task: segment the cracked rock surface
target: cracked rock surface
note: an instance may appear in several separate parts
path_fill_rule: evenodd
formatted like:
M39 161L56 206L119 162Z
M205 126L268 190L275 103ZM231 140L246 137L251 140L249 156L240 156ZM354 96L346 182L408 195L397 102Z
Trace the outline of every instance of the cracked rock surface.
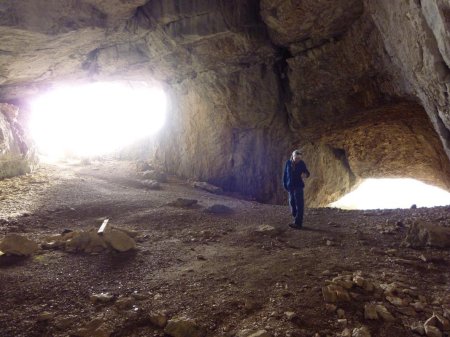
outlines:
M213 184L229 192L242 193L264 202L283 202L285 197L278 180L284 162L294 148L305 147L314 177L307 204L314 206L323 206L352 190L360 180L369 177L397 177L399 171L420 180L448 189L450 146L450 104L449 100L450 66L448 21L450 6L443 0L391 2L387 0L317 1L213 0L185 1L139 0L123 1L87 0L71 1L69 5L58 1L6 0L0 5L0 102L14 103L26 115L28 100L62 83L83 83L91 81L143 81L162 84L171 100L168 118L171 122L157 138L141 145L140 152L170 168L170 173ZM350 123L364 115L358 131L365 133L358 145ZM419 174L408 172L412 159L421 161L416 165L427 168ZM411 129L411 115L431 122ZM411 109L394 108L409 105ZM21 174L17 168L12 174Z

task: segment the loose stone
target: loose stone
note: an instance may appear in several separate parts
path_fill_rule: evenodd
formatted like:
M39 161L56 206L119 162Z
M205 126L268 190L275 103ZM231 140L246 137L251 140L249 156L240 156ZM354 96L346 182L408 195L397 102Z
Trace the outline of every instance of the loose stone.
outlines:
M395 317L389 312L387 308L382 305L376 305L376 310L378 315L381 316L382 319L387 322L391 322L395 321Z
M162 312L151 312L149 316L150 322L154 325L160 328L164 328L167 325L168 319L166 314Z
M424 326L426 336L431 337L442 337L442 333L438 328L434 326L428 325L429 326Z
M108 293L98 293L100 294L95 294L91 295L90 300L93 304L100 303L105 303L109 302L113 299L113 295Z
M0 250L5 254L15 255L20 256L27 256L31 255L37 251L40 247L34 241L30 240L23 236L16 234L8 234L0 243Z
M352 333L352 337L371 337L371 335L369 329L367 327L363 326L363 327L353 329Z
M378 318L377 310L375 305L367 303L364 308L364 315L365 319L373 320L377 320Z
M165 333L173 337L204 337L206 334L206 332L192 320L185 318L175 318L169 320L164 330Z

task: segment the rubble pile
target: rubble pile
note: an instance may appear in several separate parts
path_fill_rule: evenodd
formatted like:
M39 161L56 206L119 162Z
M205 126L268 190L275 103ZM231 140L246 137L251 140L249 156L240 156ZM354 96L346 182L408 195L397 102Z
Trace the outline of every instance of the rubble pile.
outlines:
M125 252L136 248L136 243L134 239L137 235L137 233L132 231L111 227L100 236L95 228L87 231L66 231L62 234L47 237L42 245L43 249L58 249L73 253L78 252L91 253L98 253L108 249L112 249L121 252Z
M108 293L101 293L99 294L92 294L90 298L91 302L100 313L92 319L86 322L71 321L65 328L71 336L88 337L98 336L101 337L108 337L114 334L128 326L138 325L143 326L148 326L157 331L164 333L165 336L180 337L204 337L207 331L193 319L182 316L178 317L170 317L165 311L149 310L144 310L149 298L144 294L134 293L128 296L124 295L114 296ZM53 323L56 324L64 317L52 317Z
M426 297L418 293L415 288L399 282L386 283L378 281L374 278L364 277L361 271L352 273L344 273L326 281L326 285L322 289L322 294L328 311L337 313L337 325L345 328L339 336L371 336L369 329L360 322L358 317L352 317L339 307L363 309L365 323L372 322L379 322L379 324L400 324L421 335L437 337L450 332L450 298L437 299L430 305ZM360 326L351 330L349 324Z

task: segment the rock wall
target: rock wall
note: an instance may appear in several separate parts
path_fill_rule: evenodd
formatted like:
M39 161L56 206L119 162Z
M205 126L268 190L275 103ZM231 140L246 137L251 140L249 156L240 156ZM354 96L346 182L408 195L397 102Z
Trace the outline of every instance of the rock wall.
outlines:
M379 106L403 96L406 90L395 67L390 65L386 66L388 57L383 50L383 46L380 35L370 17L365 15L355 21L347 33L338 39L330 40L316 47L308 49L295 49L296 53L287 59L289 87L292 94L291 99L286 101L290 117L290 125L293 130L304 133L306 131L312 135L320 131L323 123L338 123L363 111Z
M306 204L310 207L325 207L330 203L337 200L354 189L360 181L360 178L356 176L350 167L344 149L334 147L325 141L317 141L306 144L302 146L306 163L311 174L310 178L306 180L304 195ZM276 201L281 202L283 198L280 198Z
M158 158L164 162L167 169L184 177L194 177L221 186L226 190L240 192L265 201L273 199L281 180L280 175L283 165L283 159L289 154L291 138L288 131L285 114L279 98L280 85L274 69L274 65L258 64L236 72L228 73L211 72L200 74L197 78L184 81L172 87L172 107L167 125L168 130L163 132L165 136L159 147L164 149Z
M36 164L36 159L33 150L29 148L26 141L21 127L17 121L18 108L9 104L0 104L0 179L6 178L31 172L31 171Z
M403 102L389 105L372 110L366 111L348 119L339 125L323 124L322 135L318 136L319 141L339 150L346 160L351 171L358 179L371 178L395 178L410 177L449 190L450 186L450 164L442 147L438 136L434 131L426 113L420 105L414 102Z
M64 4L60 1L26 0L20 2L8 0L0 8L0 101L8 101L36 93L60 81L121 80L158 81L164 84L171 98L169 120L164 131L132 153L158 160L171 172L187 178L200 179L263 201L284 202L286 197L280 182L284 162L294 148L303 147L312 175L306 188L307 203L312 206L324 206L350 191L364 178L403 176L412 177L449 189L450 126L449 97L450 6L446 0L417 1L321 0L292 1L288 0L206 0L186 1L172 0L130 1L80 0Z
M262 201L283 202L286 197L280 186L281 169L292 148L303 147L308 165L312 175L306 186L306 199L309 206L324 206L351 191L362 179L372 177L412 177L450 190L450 166L441 144L424 111L419 104L401 100L412 99L412 87L395 64L390 63L390 57L383 48L383 37L366 12L353 19L353 23L340 38L327 39L315 38L321 43L301 42L292 36L285 45L289 52L271 66L263 64L229 74L213 71L174 87L173 101L178 102L173 119L179 121L172 144L179 144L166 147L169 154L164 159L168 169L187 177L206 180L230 190L251 195Z
M366 1L365 5L383 38L384 45L392 63L400 69L403 80L409 84L409 94L420 99L444 146L446 153L450 158L450 104L449 99L450 77L450 68L449 39L450 29L449 22L450 4L445 0L422 1L411 0L398 2L385 0L379 1Z

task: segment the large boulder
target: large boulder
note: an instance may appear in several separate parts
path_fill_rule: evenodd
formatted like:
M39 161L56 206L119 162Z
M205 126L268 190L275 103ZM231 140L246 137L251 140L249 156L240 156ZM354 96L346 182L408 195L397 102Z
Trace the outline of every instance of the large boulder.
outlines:
M31 240L27 239L27 238L17 234L8 234L0 243L0 251L6 254L21 256L27 256L32 254L36 252L39 248L38 244Z
M435 247L440 248L450 248L450 227L445 227L433 224L420 221L416 221L418 222L413 223L409 229L406 237L403 243L405 245L414 248L419 248L427 246Z
M137 233L133 231L125 229L109 228L100 236L95 228L87 231L69 231L60 235L55 235L47 237L42 245L43 249L62 249L68 252L74 252L93 253L93 254L101 252L108 248L110 248L120 252L125 252L136 248L136 243L134 239L137 235Z
M62 238L65 242L64 247L66 251L71 252L76 252L97 253L102 251L107 248L107 246L102 238L97 234L95 230L92 230L84 232L72 232L62 236Z
M110 229L103 234L104 239L107 244L114 249L120 252L125 252L136 248L136 244L133 238L132 238L123 231L116 229Z

